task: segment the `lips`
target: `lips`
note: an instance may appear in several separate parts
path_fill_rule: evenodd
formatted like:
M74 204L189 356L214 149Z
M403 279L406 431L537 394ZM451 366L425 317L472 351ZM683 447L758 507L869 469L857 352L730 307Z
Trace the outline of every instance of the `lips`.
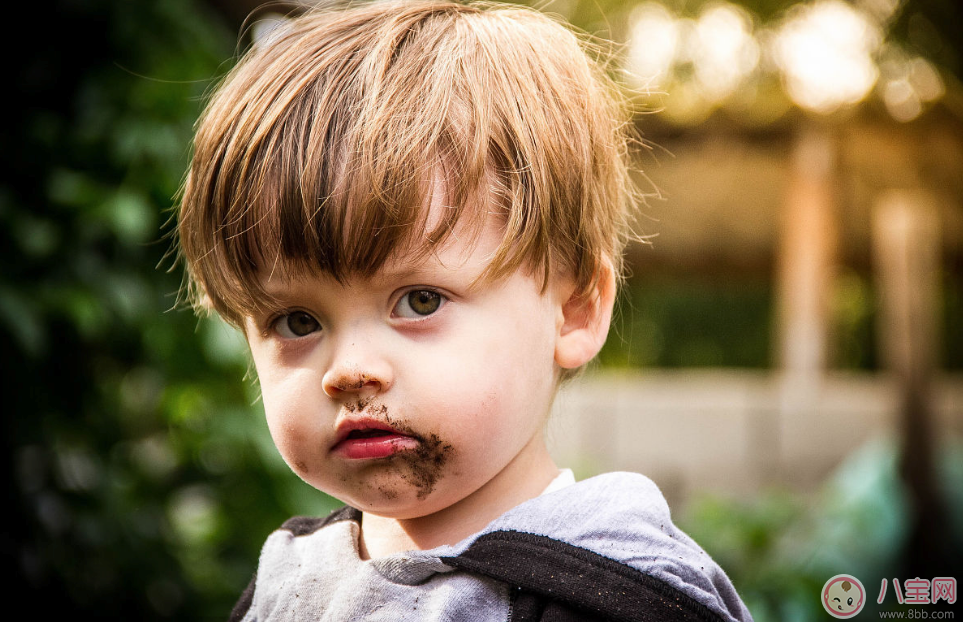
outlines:
M416 437L399 431L383 421L367 417L354 419L342 421L337 428L337 440L330 451L347 459L358 460L385 458L402 451L416 448L419 442Z

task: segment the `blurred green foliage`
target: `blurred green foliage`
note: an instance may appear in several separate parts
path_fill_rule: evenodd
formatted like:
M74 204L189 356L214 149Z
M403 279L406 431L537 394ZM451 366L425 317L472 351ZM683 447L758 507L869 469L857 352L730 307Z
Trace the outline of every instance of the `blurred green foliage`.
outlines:
M187 164L192 126L211 83L229 67L237 37L200 1L54 0L42 9L7 15L13 27L38 25L56 41L19 50L8 72L17 112L5 128L0 189L0 338L6 403L3 432L6 497L12 504L0 544L17 571L10 593L26 596L36 617L95 615L103 619L222 619L253 572L264 536L292 513L325 513L337 503L299 481L281 461L267 433L242 338L215 319L197 320L189 310L175 308L182 276L167 255L170 210ZM615 333L601 356L603 363L617 366L768 365L772 293L767 282L682 283L649 279L625 290ZM708 505L687 525L699 540L722 543L717 553L760 612L776 611L780 595L805 590L822 577L783 563L785 533L798 534L799 501L781 496L747 508ZM628 9L615 3L577 2L571 19L596 32ZM870 322L865 286L854 281L839 303L856 335ZM765 15L789 0L756 0L751 6ZM948 289L947 314L961 310L961 289ZM865 354L856 353L854 366L865 366ZM950 360L962 366L959 348ZM959 322L951 339L961 342Z
M841 572L858 578L864 586L868 601L861 615L863 619L879 618L879 611L908 611L912 606L898 604L890 584L888 596L881 605L876 604L882 579L900 578L901 583L920 574L902 563L914 512L899 469L899 447L895 438L877 438L856 449L817 491L806 496L775 488L751 500L737 500L704 494L689 506L677 522L724 568L757 622L805 622L828 618L818 598L825 582ZM947 539L943 544L947 551L963 551L963 447L957 443L942 443L936 475L946 499ZM947 609L945 602L925 610L931 617L937 608ZM952 576L961 569L957 559L954 567L944 568Z
M710 279L698 276L679 277L655 274L632 278L619 294L610 335L599 356L600 363L607 367L735 367L764 369L773 366L775 319L773 283L754 274L722 276ZM880 369L878 346L878 292L872 276L842 265L837 276L831 298L831 365L833 369L875 371ZM939 369L952 372L963 369L963 286L956 267L949 265L942 277L938 319L941 338L937 355Z
M7 494L13 505L2 540L5 559L14 560L18 576L11 593L30 595L31 614L48 620L59 614L93 614L99 619L223 619L251 576L265 535L294 512L327 512L334 502L300 482L276 455L260 415L256 386L249 378L246 348L238 334L215 320L198 321L188 309L174 309L181 276L165 257L171 242L160 235L187 165L192 127L209 85L232 55L236 39L203 4L189 0L144 3L121 0L61 1L44 6L43 29L62 37L55 46L35 45L10 68L19 115L5 127L0 204L0 248L4 269L0 275L0 333L6 401L3 436ZM42 19L36 15L10 21L19 27Z
M610 335L598 358L602 365L613 367L683 367L722 366L764 368L770 366L772 298L771 285L768 280L746 279L661 278L655 276L632 280L620 293Z

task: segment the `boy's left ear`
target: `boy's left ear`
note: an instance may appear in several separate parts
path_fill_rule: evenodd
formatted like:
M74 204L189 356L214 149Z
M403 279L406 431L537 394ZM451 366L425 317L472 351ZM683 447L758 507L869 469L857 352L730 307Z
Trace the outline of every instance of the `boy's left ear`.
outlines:
M575 369L589 362L599 351L605 342L611 321L616 291L616 280L613 267L609 259L603 259L598 268L599 272L592 289L580 296L571 285L562 295L564 299L561 310L555 349L555 362L562 368Z

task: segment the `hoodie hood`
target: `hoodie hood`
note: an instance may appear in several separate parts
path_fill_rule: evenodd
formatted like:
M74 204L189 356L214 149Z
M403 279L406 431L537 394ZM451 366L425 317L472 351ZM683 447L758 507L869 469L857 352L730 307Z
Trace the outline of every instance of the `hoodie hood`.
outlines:
M670 606L686 613L677 619L743 621L752 619L725 574L696 543L672 524L669 508L654 482L635 473L609 473L563 487L550 486L547 492L508 511L479 532L457 543L422 551L410 551L372 560L361 560L358 555L361 513L347 507L324 519L292 519L270 536L264 547L249 607L238 620L293 620L308 617L325 620L511 620L514 590L523 590L584 610L631 621L637 613L652 619L653 608Z

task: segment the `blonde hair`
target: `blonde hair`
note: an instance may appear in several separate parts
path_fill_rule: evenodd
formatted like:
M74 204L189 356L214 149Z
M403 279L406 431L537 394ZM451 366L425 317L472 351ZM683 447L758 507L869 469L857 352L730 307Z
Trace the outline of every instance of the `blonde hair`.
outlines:
M370 276L395 252L428 252L446 239L457 221L476 225L490 212L504 221L504 237L485 275L493 279L527 266L547 282L551 273L569 271L580 294L589 291L606 259L619 271L626 234L630 184L627 166L631 136L628 110L617 88L585 42L551 18L530 9L505 5L421 1L371 2L343 9L312 11L289 21L264 44L254 46L217 88L198 124L192 161L180 202L178 236L195 302L203 296L227 320L238 324L269 300L258 279L261 268L326 273L341 281L351 275ZM426 232L434 176L440 176L445 196L444 216Z

